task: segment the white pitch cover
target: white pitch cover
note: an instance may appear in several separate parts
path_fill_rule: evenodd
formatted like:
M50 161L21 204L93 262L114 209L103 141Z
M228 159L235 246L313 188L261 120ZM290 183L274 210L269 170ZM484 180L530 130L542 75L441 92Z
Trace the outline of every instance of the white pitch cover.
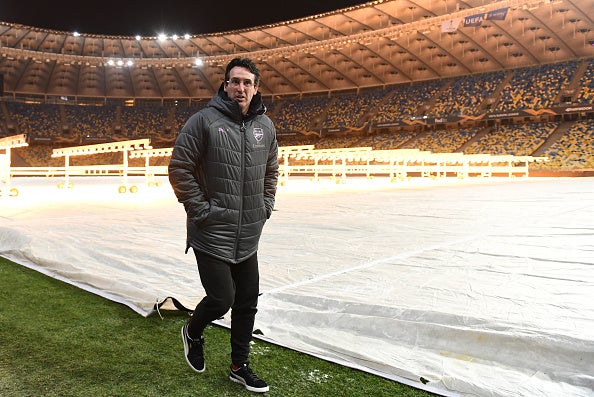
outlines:
M259 250L262 294L255 325L268 341L445 395L505 397L512 396L594 396L594 178L505 178L390 182L352 178L343 183L327 180L316 182L297 177L279 187L275 211L265 227ZM0 256L126 305L145 317L153 313L155 302L171 296L192 309L203 295L193 254L185 255L185 214L164 177L159 187L144 186L138 177L139 193L117 193L118 179L111 177L75 177L72 189L58 189L52 178L14 178L12 184L20 190L18 197L0 196ZM219 325L228 326L228 315Z

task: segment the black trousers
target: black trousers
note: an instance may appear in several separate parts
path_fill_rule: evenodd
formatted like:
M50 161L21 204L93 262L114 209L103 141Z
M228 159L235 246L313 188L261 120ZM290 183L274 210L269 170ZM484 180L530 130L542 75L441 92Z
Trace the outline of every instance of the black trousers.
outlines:
M256 313L259 290L259 275L257 253L239 264L231 264L198 251L194 250L201 280L206 295L198 304L190 320L188 332L191 338L199 338L209 323L222 317L231 309L231 359L233 364L240 365L248 361L250 346Z

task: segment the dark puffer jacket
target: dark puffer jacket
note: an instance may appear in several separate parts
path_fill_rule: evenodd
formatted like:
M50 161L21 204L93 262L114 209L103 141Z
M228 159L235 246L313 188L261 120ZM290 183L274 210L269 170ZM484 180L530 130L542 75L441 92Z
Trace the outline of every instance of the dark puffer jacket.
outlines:
M186 252L190 247L232 263L242 262L256 252L264 224L271 214L274 206L278 175L278 147L273 122L264 114L265 110L259 92L252 98L248 115L243 118L238 104L228 98L222 87L209 103L208 106L190 117L181 130L176 140L168 169L170 181L178 201L183 204L187 214L187 239Z

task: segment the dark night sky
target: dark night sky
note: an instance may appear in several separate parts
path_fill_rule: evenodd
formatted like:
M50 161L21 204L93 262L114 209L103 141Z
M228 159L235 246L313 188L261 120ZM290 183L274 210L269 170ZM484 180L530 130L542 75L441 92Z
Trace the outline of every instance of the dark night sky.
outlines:
M161 33L182 35L186 33L195 34L220 32L251 27L303 17L364 3L367 1L345 0L279 0L275 1L265 0L242 1L230 0L187 1L164 0L160 1L146 0L105 0L101 1L91 0L68 1L50 0L0 0L0 21L58 30L92 34L133 36L137 34L144 36L155 36Z

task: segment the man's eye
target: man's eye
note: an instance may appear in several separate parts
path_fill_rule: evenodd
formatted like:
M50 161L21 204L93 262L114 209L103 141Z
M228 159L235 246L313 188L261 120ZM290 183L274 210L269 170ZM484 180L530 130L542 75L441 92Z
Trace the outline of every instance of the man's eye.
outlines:
M242 84L242 82L245 87L249 87L253 86L253 82L251 80L247 79L242 81L243 80L235 79L231 79L229 82L229 84L236 87Z

